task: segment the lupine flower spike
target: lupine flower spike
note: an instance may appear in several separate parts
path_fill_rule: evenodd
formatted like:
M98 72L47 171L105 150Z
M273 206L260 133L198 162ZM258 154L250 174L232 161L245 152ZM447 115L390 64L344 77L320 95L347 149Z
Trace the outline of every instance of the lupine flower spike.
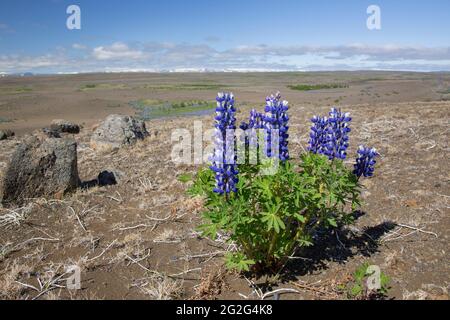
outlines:
M249 122L241 122L240 129L244 130L258 129L263 128L262 118L263 116L254 109L253 108L250 112ZM248 139L246 139L246 147L248 144Z
M314 116L311 120L313 124L311 128L308 150L313 153L318 154L324 154L325 150L326 140L326 132L328 124L328 119L325 117L320 117Z
M369 148L364 146L360 146L357 152L358 156L356 160L356 164L354 166L354 170L353 172L358 178L362 176L367 177L371 177L374 172L374 167L376 163L375 158L380 155L375 148Z
M236 120L235 116L236 110L234 106L234 97L232 93L219 93L217 97L217 107L216 109L214 143L215 143L214 154L212 158L212 164L210 168L215 172L216 186L213 191L220 194L236 192L236 188L235 186L238 181L237 175L238 173L236 162L236 154L234 137L234 133L227 136L227 130L236 130Z
M327 131L326 138L326 145L324 154L328 156L330 160L336 158L344 160L347 155L346 151L349 145L349 137L348 135L351 130L349 127L349 124L352 120L349 113L344 113L339 110L332 108L329 114Z
M250 110L249 122L242 122L239 128L245 131L245 135L241 138L244 143L247 156L250 154L250 146L255 147L257 151L259 147L258 143L257 130L263 128L262 114L258 113L255 109Z
M281 97L279 92L266 98L266 102L265 113L262 118L263 120L263 126L266 131L266 154L269 158L274 156L276 145L272 146L272 143L277 143L279 149L278 155L281 161L285 161L289 159L288 140L289 136L288 132L289 128L288 121L289 123L289 117L287 113L289 106L287 101L280 101ZM272 141L273 130L278 130L279 136L279 141Z

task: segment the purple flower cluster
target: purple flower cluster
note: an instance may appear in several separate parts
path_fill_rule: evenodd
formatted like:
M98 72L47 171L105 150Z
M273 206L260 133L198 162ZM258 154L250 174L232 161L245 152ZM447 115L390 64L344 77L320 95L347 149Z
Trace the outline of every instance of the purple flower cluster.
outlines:
M289 159L288 140L289 136L288 132L289 128L288 121L289 123L289 117L287 113L289 106L286 100L281 101L281 96L279 92L266 98L266 102L265 113L262 117L263 123L263 127L266 131L266 147L265 151L268 158L272 157L277 154L275 149L278 144L278 156L281 161L285 161ZM272 138L273 133L274 130L278 130L278 141Z
M348 135L351 130L349 127L351 120L349 113L344 113L339 110L332 108L329 113L329 117L318 117L314 116L311 120L313 123L311 130L308 149L312 152L327 155L331 161L336 158L346 160L349 137Z
M325 154L331 159L337 158L342 160L346 159L347 154L346 151L349 145L349 138L348 134L350 133L351 129L349 128L349 124L352 120L349 113L344 113L339 110L332 108L329 114L328 123L329 123L327 135L327 139L326 150Z
M356 164L354 166L354 170L353 172L358 178L362 176L367 177L371 177L373 174L376 162L375 158L380 155L375 148L369 148L364 146L360 146L357 152L358 156L356 160Z
M236 128L236 120L235 116L236 110L234 106L234 97L232 93L219 93L216 99L217 103L215 121L215 128L214 141L215 145L211 168L215 172L216 186L213 191L220 194L236 192L236 188L235 186L238 181L238 172L236 162L235 142L234 131Z
M251 163L254 161L254 163L258 163L258 157L257 153L259 149L258 139L258 135L257 130L263 127L262 119L262 115L254 109L250 110L249 122L241 122L240 128L246 132L241 138L244 143L245 160ZM256 151L256 154L251 152Z
M249 122L248 127L251 129L258 129L263 127L262 120L262 115L255 110L256 109L252 109L250 112Z
M326 117L314 116L311 120L313 124L311 128L310 138L309 143L308 150L314 153L319 154L324 154L325 150L326 140L326 135L328 123L328 119Z
M243 130L254 129L258 129L263 127L262 120L262 115L259 113L254 109L253 108L250 112L249 120L248 124L247 122L241 122L240 128Z

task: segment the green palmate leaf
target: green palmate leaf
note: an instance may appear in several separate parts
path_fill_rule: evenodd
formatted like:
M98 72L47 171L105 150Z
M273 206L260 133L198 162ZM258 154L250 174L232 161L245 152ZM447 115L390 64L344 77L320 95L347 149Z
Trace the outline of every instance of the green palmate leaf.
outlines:
M363 289L361 285L357 284L355 284L352 288L350 294L352 295L350 296L356 297L360 295L362 293Z
M262 219L262 221L267 223L267 230L269 231L273 229L277 233L281 232L280 231L280 229L286 229L286 227L284 223L281 219L280 217L273 213L264 213L264 215Z
M328 224L336 228L338 227L336 220L333 218L328 218L327 220Z
M217 235L218 229L216 224L203 224L198 227L198 229L202 234L203 236L208 237L214 240L216 239Z
M227 253L225 257L226 261L226 264L227 268L236 270L239 272L245 271L249 271L251 266L255 264L255 261L251 259L247 259L245 255L241 253Z
M313 245L313 243L310 236L308 235L304 235L300 238L299 238L298 242L301 247L308 247Z
M304 223L306 222L306 217L298 213L294 213L293 215L299 222Z
M364 263L355 271L354 276L355 280L359 282L361 282L363 280L367 273L368 265L369 267L368 263Z

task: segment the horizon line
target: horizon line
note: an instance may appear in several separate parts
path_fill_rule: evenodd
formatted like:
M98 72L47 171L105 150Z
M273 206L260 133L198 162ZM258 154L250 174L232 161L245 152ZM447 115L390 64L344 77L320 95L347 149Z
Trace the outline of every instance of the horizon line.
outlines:
M399 69L395 70L391 69L365 69L347 70L343 69L325 70L272 70L269 69L265 70L143 70L103 71L91 71L69 72L13 72L15 73L0 72L0 77L22 76L20 77L29 76L46 76L69 75L78 75L101 74L141 74L145 73L150 74L179 74L186 73L184 74L222 73L316 73L339 72L346 72L350 73L363 72L407 73L450 73L450 70L415 70Z

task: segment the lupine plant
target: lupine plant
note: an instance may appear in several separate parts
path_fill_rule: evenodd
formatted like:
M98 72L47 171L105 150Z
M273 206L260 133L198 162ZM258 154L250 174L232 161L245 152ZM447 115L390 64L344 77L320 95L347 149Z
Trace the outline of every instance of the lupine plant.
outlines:
M314 116L309 143L309 152L302 154L296 159L290 159L288 147L288 101L282 101L279 93L267 98L264 114L252 109L248 122L241 123L240 128L246 130L263 129L265 138L256 142L266 144L259 149L266 152L269 161L261 161L255 164L247 162L236 165L219 159L227 159L226 152L236 147L235 138L227 138L227 129L235 129L235 118L234 97L230 94L219 94L215 120L216 136L212 167L200 170L188 192L192 195L199 195L205 198L204 224L199 227L203 235L215 239L219 234L227 236L237 249L226 256L226 266L239 271L277 272L283 267L290 257L303 247L313 245L319 230L336 228L353 221L353 213L360 204L360 177L372 176L377 154L375 150L364 147L360 147L354 169L347 168L343 161L347 155L349 126L351 119L349 114L333 108L327 117ZM272 160L276 155L279 161L278 169L272 175L262 174L264 167L273 164ZM277 133L279 137L278 143L266 138ZM247 139L247 148L251 142Z

